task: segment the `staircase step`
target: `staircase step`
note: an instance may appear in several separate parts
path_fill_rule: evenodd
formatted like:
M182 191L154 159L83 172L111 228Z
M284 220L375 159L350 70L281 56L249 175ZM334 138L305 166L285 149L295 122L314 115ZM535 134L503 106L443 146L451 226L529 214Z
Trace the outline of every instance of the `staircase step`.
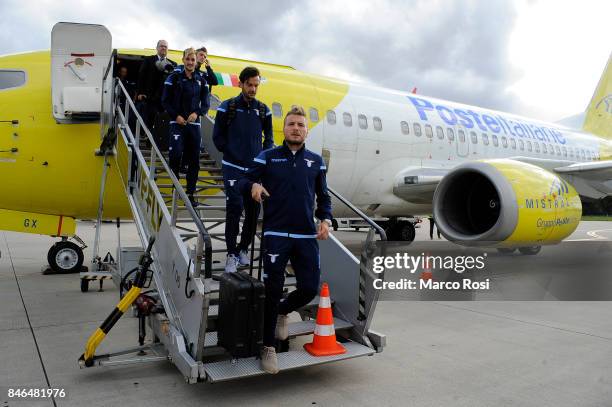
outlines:
M314 333L316 322L315 320L310 320L308 321L304 321L290 322L288 327L289 333L289 338L306 335L310 335ZM205 338L205 342L204 346L205 348L218 346L218 333L215 331L211 332L207 332ZM334 318L334 326L336 331L352 328L352 324L339 318Z
M201 184L196 186L196 190L203 189L224 189L224 185L222 184ZM158 188L173 188L173 184L157 184Z
M316 357L311 355L303 349L291 350L287 352L282 352L277 354L279 370L282 372L297 368L316 365L364 356L372 355L376 352L370 348L355 342L347 342L342 344L346 349L346 353L338 355ZM212 363L205 363L202 368L209 382L218 382L247 377L257 376L267 374L260 368L260 360L255 357L241 359L221 361Z

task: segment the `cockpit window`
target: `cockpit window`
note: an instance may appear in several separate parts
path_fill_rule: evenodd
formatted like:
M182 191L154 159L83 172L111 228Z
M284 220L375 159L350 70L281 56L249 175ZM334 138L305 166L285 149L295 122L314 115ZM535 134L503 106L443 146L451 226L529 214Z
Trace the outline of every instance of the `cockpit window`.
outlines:
M26 80L26 75L24 71L10 70L0 70L0 90L8 89L12 88L16 88L24 85Z

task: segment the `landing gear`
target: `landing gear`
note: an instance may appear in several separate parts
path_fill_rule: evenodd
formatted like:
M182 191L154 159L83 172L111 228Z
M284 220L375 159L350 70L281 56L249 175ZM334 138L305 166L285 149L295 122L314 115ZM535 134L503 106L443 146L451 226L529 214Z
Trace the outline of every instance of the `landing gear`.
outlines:
M57 273L69 273L80 272L84 259L83 251L81 247L74 243L63 239L62 241L56 242L48 251L47 259L51 269Z
M385 227L385 231L387 235L388 240L395 241L411 242L414 241L416 233L414 224L412 222L403 220L401 221L394 221L390 220Z
M518 249L521 254L526 255L535 255L539 253L541 249L541 246L530 246L528 247L521 247Z

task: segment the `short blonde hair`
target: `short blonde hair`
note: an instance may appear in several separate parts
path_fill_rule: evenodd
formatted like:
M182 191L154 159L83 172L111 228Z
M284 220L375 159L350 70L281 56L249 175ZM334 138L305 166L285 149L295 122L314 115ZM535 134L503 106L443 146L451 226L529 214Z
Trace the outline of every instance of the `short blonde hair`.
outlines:
M183 58L184 58L192 54L195 56L196 56L196 52L194 48L192 47L185 49L183 53Z
M303 107L298 105L293 105L290 110L286 113L284 120L284 124L286 124L286 120L288 116L292 115L296 115L301 116L305 118L306 122L308 121L307 118L306 113Z

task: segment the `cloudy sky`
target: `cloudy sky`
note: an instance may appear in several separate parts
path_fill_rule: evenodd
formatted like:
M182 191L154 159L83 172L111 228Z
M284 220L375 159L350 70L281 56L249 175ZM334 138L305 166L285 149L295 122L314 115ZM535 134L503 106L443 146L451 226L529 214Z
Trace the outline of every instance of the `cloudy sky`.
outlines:
M166 38L174 49L203 44L214 54L286 64L308 72L406 90L416 87L421 94L524 115L544 120L554 121L583 111L590 99L612 49L609 30L612 2L608 0L512 0L468 1L434 0L274 1L269 0L216 2L197 0L165 1L160 0L44 1L0 0L0 54L49 48L52 25L59 20L105 24L112 33L115 47L153 48L157 39Z

